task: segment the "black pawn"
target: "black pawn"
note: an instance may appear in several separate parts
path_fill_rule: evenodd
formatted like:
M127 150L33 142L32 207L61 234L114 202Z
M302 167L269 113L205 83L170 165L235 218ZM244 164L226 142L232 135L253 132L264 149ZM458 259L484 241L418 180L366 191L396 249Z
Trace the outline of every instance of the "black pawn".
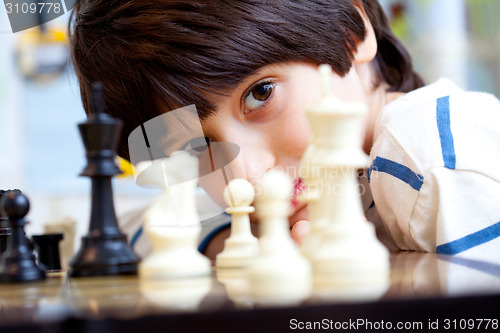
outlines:
M11 234L9 223L7 218L0 216L0 256L6 250L7 246L8 239Z
M136 274L139 259L127 242L126 236L119 231L114 209L112 187L112 176L122 173L115 160L117 142L123 122L104 113L104 104L101 84L93 84L93 114L89 116L86 122L79 124L79 129L85 149L88 164L80 175L90 177L92 182L91 199L91 211L89 231L87 235L82 238L82 245L70 263L70 275L74 277L91 276L123 275Z
M7 248L0 258L0 282L4 283L25 282L45 279L45 272L37 267L33 251L25 236L24 226L28 223L25 217L29 210L29 202L26 196L17 191L11 191L2 199L4 211L8 217L11 229L11 235L8 241Z
M61 270L60 258L59 243L63 238L63 234L55 234L33 235L32 240L38 255L38 265L46 271L56 271Z
M7 241L9 237L11 234L10 225L8 219L1 209L0 210L0 256L6 250L7 246ZM0 203L2 198L2 197L7 195L8 191L2 190L0 190Z

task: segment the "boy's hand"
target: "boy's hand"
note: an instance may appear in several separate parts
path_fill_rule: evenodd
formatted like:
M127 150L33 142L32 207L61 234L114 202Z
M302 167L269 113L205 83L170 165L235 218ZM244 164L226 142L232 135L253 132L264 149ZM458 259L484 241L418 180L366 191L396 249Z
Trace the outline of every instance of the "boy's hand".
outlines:
M310 231L310 222L306 220L300 220L294 224L291 230L291 235L292 237L298 245L302 245L301 244L304 238ZM368 221L365 216L365 219L368 223Z
M291 235L292 237L298 245L301 245L302 241L306 235L310 232L310 222L306 220L302 220L297 222L293 225L293 226L291 230Z

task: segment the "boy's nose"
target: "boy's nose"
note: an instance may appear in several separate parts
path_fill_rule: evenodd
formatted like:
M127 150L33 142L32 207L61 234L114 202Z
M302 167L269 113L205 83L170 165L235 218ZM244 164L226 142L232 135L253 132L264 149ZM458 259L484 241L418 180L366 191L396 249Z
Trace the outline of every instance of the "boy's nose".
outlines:
M242 135L232 135L231 138L228 138L228 142L236 143L240 149L240 156L243 163L240 167L244 168L244 170L240 170L239 174L244 177L249 181L253 183L263 175L266 171L275 167L277 158L275 155L271 146L264 138L256 134L253 135L249 133L239 133Z
M271 148L264 142L259 142L250 138L240 145L242 155L245 167L245 171L247 180L254 183L267 171L275 167L276 165L276 157Z

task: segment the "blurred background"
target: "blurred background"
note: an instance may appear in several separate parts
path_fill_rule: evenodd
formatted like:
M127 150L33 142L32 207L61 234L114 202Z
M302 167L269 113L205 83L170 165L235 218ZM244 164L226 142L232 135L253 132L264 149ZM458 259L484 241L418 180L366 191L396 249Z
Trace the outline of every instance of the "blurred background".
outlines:
M13 33L6 7L0 5L0 189L19 188L30 197L32 207L28 217L31 222L27 229L28 234L43 233L43 225L68 218L76 222L78 235L84 234L88 230L90 180L78 176L85 164L84 152L77 129L77 123L85 120L85 115L81 105L78 84L72 69L68 63L67 32L68 12L39 27ZM443 76L451 79L462 88L490 92L500 97L500 0L381 0L395 32L401 38L412 54L417 68L428 84ZM118 215L145 205L157 192L138 188L132 178L118 178L114 180L115 205Z
M500 1L496 0L380 0L390 20L394 32L405 44L413 57L417 71L421 73L427 83L431 83L441 77L447 77L451 79L459 86L465 89L484 91L500 96L500 22L498 18L500 11Z

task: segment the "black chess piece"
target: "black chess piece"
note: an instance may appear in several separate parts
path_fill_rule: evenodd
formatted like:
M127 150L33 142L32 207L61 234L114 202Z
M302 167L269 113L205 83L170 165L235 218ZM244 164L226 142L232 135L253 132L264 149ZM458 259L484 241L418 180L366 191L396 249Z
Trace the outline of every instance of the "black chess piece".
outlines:
M123 123L118 119L112 118L104 112L104 102L102 94L102 86L94 83L93 88L92 105L94 113L89 116L86 122L79 124L79 129L87 154L86 153L88 164L80 175L90 177L92 182L91 199L91 211L89 231L87 235L82 238L82 245L70 263L70 275L74 277L89 276L124 275L137 274L137 267L139 259L127 242L127 237L120 232L114 210L112 187L112 176L122 173L115 161L115 154L118 137Z
M13 190L0 190L0 255L7 250L8 239L9 239L11 235L11 229L9 220L6 213L3 209L2 198L7 196L7 194L11 192L15 192L20 194L22 193L18 188ZM27 243L30 249L33 250L32 244L29 238L27 238ZM26 238L26 233L25 236Z
M36 266L35 256L31 247L25 235L24 226L28 223L25 217L29 210L29 202L26 196L18 191L10 191L7 195L2 198L3 208L9 220L11 231L11 235L8 240L7 249L0 257L0 282L4 283L23 282L41 280L45 278L45 272Z
M6 250L7 246L7 241L9 237L11 234L9 223L7 218L5 217L0 216L0 256Z
M11 234L10 225L7 217L3 211L3 209L0 209L0 256L6 250L7 246L7 241L9 237ZM8 192L4 190L0 190L0 203L4 195L6 196Z
M57 233L59 234L52 234L34 235L31 237L38 255L38 265L46 271L54 271L61 270L60 258L59 243L63 238L63 234Z

